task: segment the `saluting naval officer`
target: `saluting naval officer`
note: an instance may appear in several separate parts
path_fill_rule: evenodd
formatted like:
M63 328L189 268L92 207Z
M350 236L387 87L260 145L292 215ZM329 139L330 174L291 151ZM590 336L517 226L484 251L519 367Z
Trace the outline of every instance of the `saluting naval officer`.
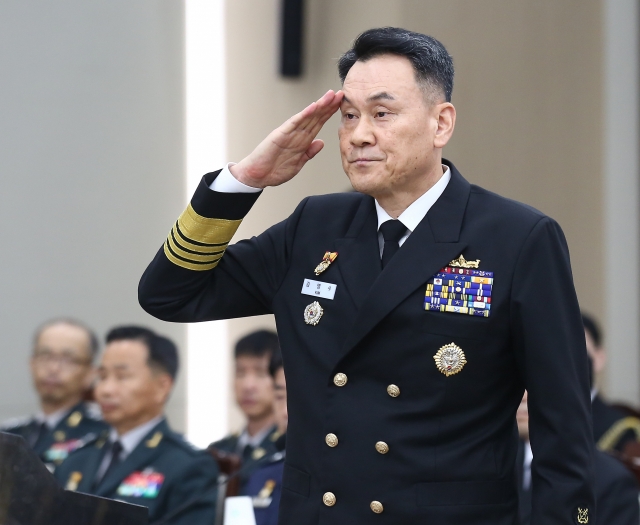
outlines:
M96 436L106 428L95 405L82 401L95 378L94 360L99 348L98 340L93 331L81 322L71 319L56 319L47 322L36 330L33 340L33 350L30 360L30 368L35 389L39 398L40 410L35 416L14 419L4 423L0 430L22 436L52 472L65 460L69 453L83 445L86 440Z
M107 336L107 343L98 371L96 398L110 427L107 431L70 455L56 471L55 476L64 488L145 506L149 508L149 524L162 523L176 525L212 525L215 520L216 487L218 471L215 461L203 451L198 450L170 428L164 416L164 406L170 394L178 369L178 356L176 347L170 340L142 327L125 326L112 329Z
M516 410L527 387L531 422L533 508L532 523L542 525L593 523L592 440L588 370L584 336L564 235L556 222L538 211L470 184L441 153L453 133L456 114L452 101L453 61L441 43L431 37L396 28L366 30L338 62L342 91L330 91L274 131L243 161L207 175L140 281L139 300L148 312L169 322L190 322L275 313L287 380L289 421L280 516L280 524L430 524L514 525L518 511L514 469L517 450ZM324 147L315 135L337 109L341 115L339 138L343 168L357 192L305 198L290 217L257 237L226 246L264 187L284 184Z

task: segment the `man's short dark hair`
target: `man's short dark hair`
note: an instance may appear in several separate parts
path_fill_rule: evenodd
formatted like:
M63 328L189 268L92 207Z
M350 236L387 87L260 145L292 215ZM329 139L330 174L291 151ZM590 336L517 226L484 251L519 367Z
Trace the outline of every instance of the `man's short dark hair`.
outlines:
M283 361L281 352L278 348L278 350L272 354L269 365L269 372L271 376L275 379L276 374L283 366Z
M340 79L343 84L347 75L353 65L358 61L366 61L377 56L388 54L403 56L410 61L414 69L418 83L429 90L437 89L441 91L446 101L450 103L453 88L454 70L452 57L448 53L445 47L433 37L399 28L391 27L369 29L358 36L350 49L339 58L338 69Z
M158 335L150 329L144 327L132 325L116 327L109 331L106 337L107 344L117 341L129 340L140 341L148 348L149 353L147 362L150 367L158 369L168 374L172 379L176 378L179 366L179 361L177 347L171 340L163 336Z
M99 341L95 332L85 324L78 320L71 318L62 317L49 320L39 326L36 330L33 337L33 348L35 349L42 334L48 328L58 325L68 325L80 329L86 333L89 344L88 349L91 362L93 362L99 350Z
M236 344L234 354L235 358L242 356L260 357L267 356L271 357L280 350L277 334L273 331L269 330L259 330L242 337Z
M596 347L600 347L602 342L602 336L601 331L598 324L594 318L588 314L582 312L582 317L583 325L585 330L591 337L595 343Z

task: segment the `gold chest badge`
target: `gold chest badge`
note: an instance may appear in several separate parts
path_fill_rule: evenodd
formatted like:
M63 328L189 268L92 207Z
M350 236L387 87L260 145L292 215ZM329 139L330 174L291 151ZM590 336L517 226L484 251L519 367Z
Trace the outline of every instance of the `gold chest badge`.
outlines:
M463 368L467 362L466 357L462 349L454 343L450 343L440 348L437 353L433 357L439 371L448 377L459 373Z
M315 275L318 276L328 268L331 264L337 258L338 254L337 252L326 252L323 257L323 260L318 264L314 270Z

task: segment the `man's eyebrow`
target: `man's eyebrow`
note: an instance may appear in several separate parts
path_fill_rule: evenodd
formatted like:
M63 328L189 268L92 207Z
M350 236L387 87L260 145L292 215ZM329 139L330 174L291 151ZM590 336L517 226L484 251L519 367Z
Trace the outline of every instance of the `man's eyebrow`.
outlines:
M384 92L377 93L367 98L367 102L371 102L381 100L397 100L394 96L387 92L383 91ZM351 102L347 96L343 94L343 101L347 103L351 104Z
M370 102L380 100L397 100L390 93L383 91L384 92L377 93L368 97L367 102Z

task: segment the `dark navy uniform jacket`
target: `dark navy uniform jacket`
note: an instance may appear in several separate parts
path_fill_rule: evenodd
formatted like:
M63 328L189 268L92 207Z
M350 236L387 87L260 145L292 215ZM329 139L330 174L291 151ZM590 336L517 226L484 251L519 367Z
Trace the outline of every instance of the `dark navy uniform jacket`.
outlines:
M108 448L105 444L108 437L108 432L90 442L72 454L55 472L55 476L64 488L145 506L149 508L149 523L165 523L173 525L212 525L215 520L216 486L218 471L216 462L203 451L196 449L179 434L173 432L164 420L149 432L139 444L120 464L110 471L96 484L96 475Z
M604 452L596 450L594 460L595 484L595 491L597 503L597 519L587 522L594 525L638 525L640 521L640 505L638 499L639 488L635 478L619 461ZM519 452L517 467L520 504L520 525L531 525L531 490L524 490L522 481L523 457L523 446Z
M69 454L106 430L107 426L100 418L96 411L83 401L70 409L68 413L53 429L41 430L40 424L32 417L7 422L1 431L21 435L48 467L52 471L66 459Z
M170 322L193 322L275 313L287 380L289 421L280 516L280 524L512 525L517 521L518 506L514 472L518 441L515 414L526 386L528 391L534 464L533 524L540 525L568 525L595 514L592 465L593 445L587 356L580 312L574 288L565 236L555 221L536 210L469 184L450 162L444 161L451 169L451 179L442 195L383 270L381 265L374 198L356 192L312 197L303 200L290 217L256 237L225 248L258 195L217 193L208 188L219 172L205 175L190 204L143 275L139 287L139 302L148 313ZM480 260L479 271L492 272L491 286L481 288L491 294L489 316L464 307L425 309L425 290L435 290L435 275L461 255L467 260ZM334 299L301 293L305 278L335 285ZM336 260L317 277L314 270L326 252L338 252ZM307 324L304 312L315 300L324 311L318 321L319 308Z
M244 489L242 490L241 495L246 495L252 497L256 522L256 525L277 525L278 521L278 513L282 490L282 481L284 466L284 458L257 468L251 475Z

